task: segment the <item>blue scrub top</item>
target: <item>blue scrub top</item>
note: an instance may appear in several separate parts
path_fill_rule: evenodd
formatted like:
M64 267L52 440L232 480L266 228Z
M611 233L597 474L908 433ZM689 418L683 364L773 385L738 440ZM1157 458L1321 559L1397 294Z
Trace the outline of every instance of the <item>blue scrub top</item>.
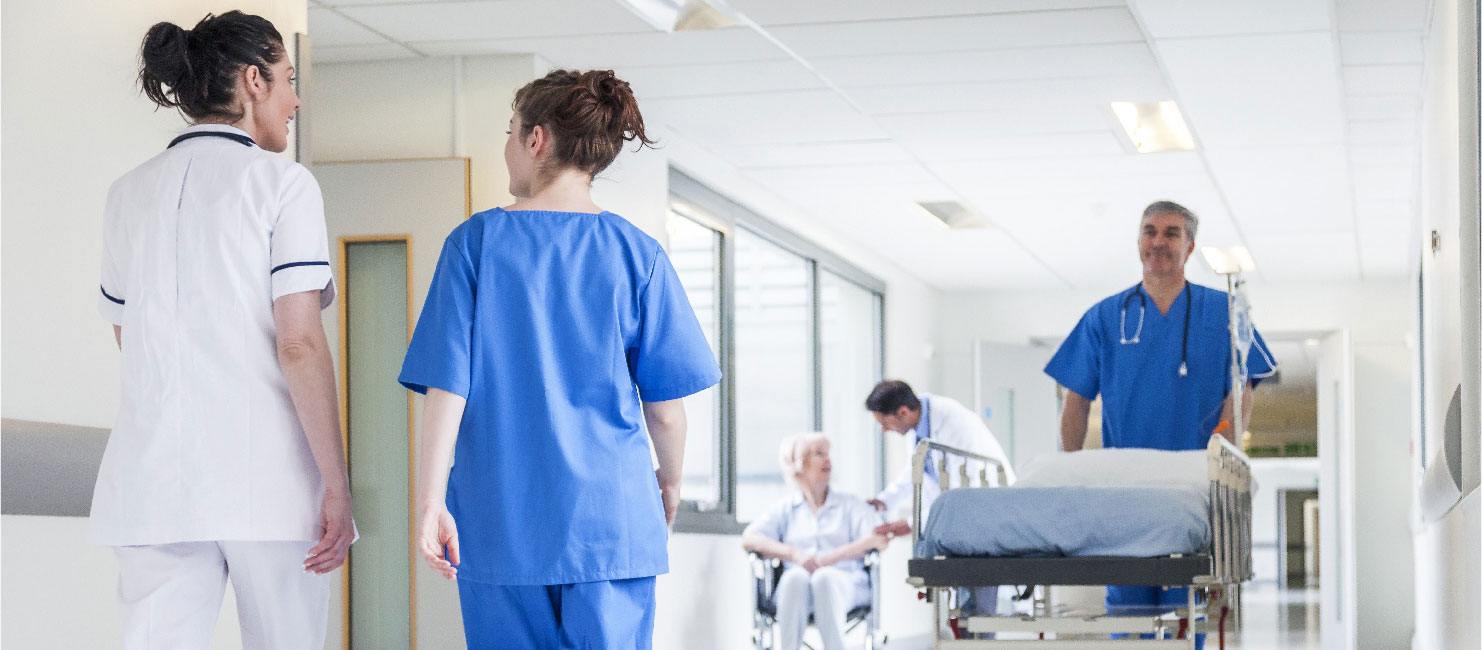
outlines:
M718 383L721 373L673 267L658 243L616 214L491 210L474 215L448 236L400 374L401 384L420 393L435 387L467 398L449 481L447 503L459 529L461 557L458 579L502 585L547 585L647 577L667 572L667 532L640 404L682 398Z
M1205 448L1219 418L1230 384L1229 322L1226 292L1190 283L1187 292L1181 292L1165 316L1140 284L1104 299L1087 311L1044 370L1060 384L1089 400L1102 396L1102 446L1145 448L1179 451ZM1253 386L1275 373L1277 363L1257 330L1247 361L1248 375ZM1185 311L1189 309L1187 376L1180 377ZM1147 306L1137 343L1121 343L1135 336L1143 303L1134 292L1140 292Z

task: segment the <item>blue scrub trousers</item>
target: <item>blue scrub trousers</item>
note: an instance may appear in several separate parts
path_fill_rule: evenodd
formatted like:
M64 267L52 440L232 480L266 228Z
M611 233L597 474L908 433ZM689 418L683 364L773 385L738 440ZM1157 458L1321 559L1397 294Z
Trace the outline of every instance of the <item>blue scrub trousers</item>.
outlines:
M467 646L470 650L520 649L539 650L589 649L594 650L647 650L651 648L655 606L654 577L556 585L494 585L458 579L458 586Z
M1164 588L1156 586L1121 586L1113 585L1107 587L1106 603L1109 615L1157 615L1188 606L1188 588ZM1199 632L1196 636L1196 648L1203 650L1206 634ZM1124 638L1127 636L1119 633L1111 638ZM1145 634L1141 638L1151 638L1151 635Z

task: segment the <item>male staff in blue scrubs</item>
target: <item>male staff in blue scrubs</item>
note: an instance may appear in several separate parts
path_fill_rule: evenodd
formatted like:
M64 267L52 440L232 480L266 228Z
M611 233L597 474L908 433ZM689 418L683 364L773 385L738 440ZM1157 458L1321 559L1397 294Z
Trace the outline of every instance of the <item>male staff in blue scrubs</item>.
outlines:
M1084 445L1091 401L1102 396L1102 441L1104 447L1173 450L1202 450L1216 431L1236 441L1230 426L1230 360L1227 293L1190 283L1185 279L1185 264L1194 249L1199 220L1190 210L1169 200L1151 203L1142 214L1138 248L1143 267L1142 281L1097 303L1087 311L1044 370L1066 389L1060 435L1064 451L1079 451ZM1112 612L1129 612L1129 608L1159 607L1165 611L1186 603L1187 595L1183 589L1113 586L1108 588L1107 605ZM1258 332L1246 358L1249 381L1243 388L1243 421L1249 421L1253 386L1275 373L1277 363Z

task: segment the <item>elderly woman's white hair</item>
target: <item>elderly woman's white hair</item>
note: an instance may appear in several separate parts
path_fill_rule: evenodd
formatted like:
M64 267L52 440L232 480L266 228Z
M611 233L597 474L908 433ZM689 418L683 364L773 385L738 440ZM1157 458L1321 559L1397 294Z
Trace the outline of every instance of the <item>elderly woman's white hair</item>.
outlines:
M779 462L784 478L789 485L797 487L797 477L803 470L803 452L817 442L820 441L831 444L826 435L819 432L805 432L791 435L784 438L781 442L779 448Z

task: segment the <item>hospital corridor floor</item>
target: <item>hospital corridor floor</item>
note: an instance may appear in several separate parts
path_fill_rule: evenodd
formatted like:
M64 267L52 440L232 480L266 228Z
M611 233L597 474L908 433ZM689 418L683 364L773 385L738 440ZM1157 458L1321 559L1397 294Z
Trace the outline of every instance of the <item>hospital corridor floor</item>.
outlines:
M1270 583L1257 583L1246 587L1243 597L1246 620L1228 648L1232 650L1316 650L1320 647L1318 591L1314 589L1290 588L1282 589Z
M1243 595L1245 618L1240 630L1231 636L1226 646L1226 650L1316 650L1320 649L1318 591L1314 588L1279 588L1271 583L1256 583L1247 586ZM922 637L893 640L885 646L891 650L906 650L927 649L931 647L930 639ZM1212 650L1218 646L1212 642L1205 646Z

